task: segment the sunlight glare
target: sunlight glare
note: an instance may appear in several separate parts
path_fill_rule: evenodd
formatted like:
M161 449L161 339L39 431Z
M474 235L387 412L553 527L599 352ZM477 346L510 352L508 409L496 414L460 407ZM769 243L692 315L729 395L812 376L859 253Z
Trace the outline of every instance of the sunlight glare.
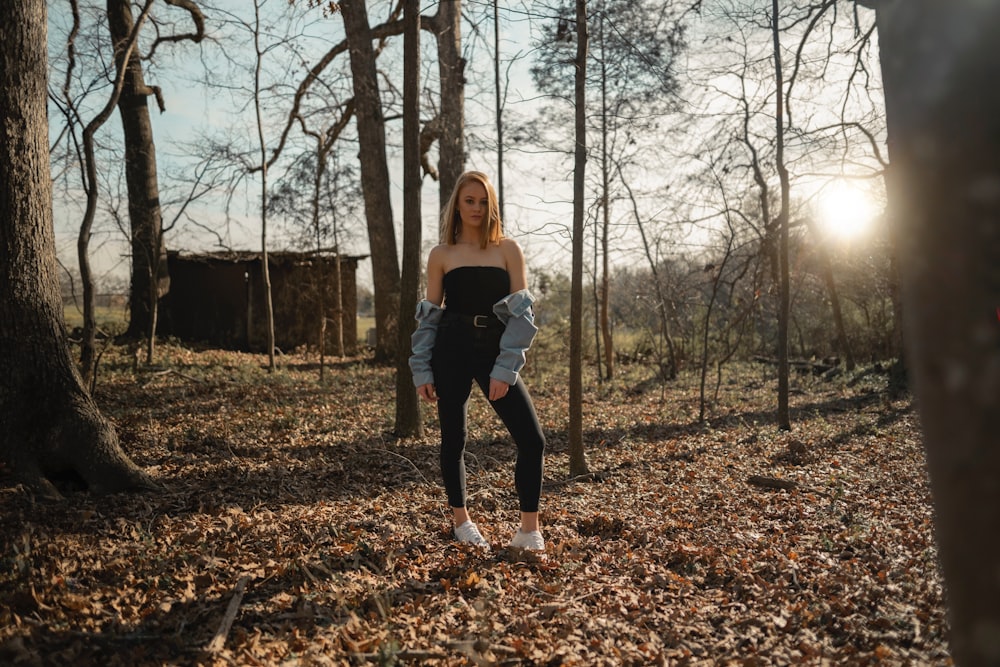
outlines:
M861 236L868 230L872 222L879 212L879 208L868 193L859 186L848 181L838 180L828 186L820 193L818 201L818 216L821 223L828 232L842 239L847 240Z

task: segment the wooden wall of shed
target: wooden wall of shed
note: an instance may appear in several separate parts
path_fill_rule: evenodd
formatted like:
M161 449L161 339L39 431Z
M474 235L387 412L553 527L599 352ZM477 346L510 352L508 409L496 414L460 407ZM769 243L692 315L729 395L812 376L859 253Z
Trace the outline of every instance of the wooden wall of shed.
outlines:
M343 313L339 312L335 302L334 283L335 260L331 258L283 259L270 265L271 289L275 323L275 344L281 350L291 352L304 346L314 351L318 350L320 331L320 285L325 286L325 302L327 323L325 352L329 355L353 355L357 353L357 294L355 276L357 261L346 257L341 263ZM252 307L253 311L250 350L266 351L266 300L260 260L254 262L251 283ZM343 349L341 349L335 326L338 319L343 323Z
M170 257L168 270L171 276L170 291L161 299L158 327L158 334L172 336L184 341L203 343L225 349L248 350L248 341L246 268L242 263L209 261Z
M174 335L184 341L200 342L226 349L267 352L266 301L260 258L229 260L213 258L171 256L170 261L171 289L161 302L160 335ZM357 318L356 258L344 258L341 262L343 313L338 313L334 300L333 273L336 259L301 256L278 255L269 261L272 298L275 320L275 346L287 353L304 347L318 351L320 328L319 312L319 284L325 284L327 312L326 353L330 355L352 355L358 353ZM338 316L344 324L343 350L339 344L334 324Z

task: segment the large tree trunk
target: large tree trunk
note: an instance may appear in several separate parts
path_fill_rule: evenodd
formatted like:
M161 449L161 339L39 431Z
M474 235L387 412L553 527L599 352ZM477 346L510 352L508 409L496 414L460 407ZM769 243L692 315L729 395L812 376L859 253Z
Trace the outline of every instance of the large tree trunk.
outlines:
M91 490L103 493L153 484L121 451L114 431L83 386L67 347L57 274L49 167L46 84L47 69L46 6L44 0L7 0L0 4L0 121L4 140L0 142L0 351L0 456L10 464L19 479L45 496L59 496L48 477L72 473L82 478Z
M118 102L125 142L125 172L128 195L132 261L130 291L130 320L127 336L136 340L144 339L148 340L147 363L152 361L152 342L154 338L158 298L164 295L169 288L165 247L162 236L162 221L158 187L155 148L147 101L147 97L154 91L145 84L141 62L137 50L127 62L123 88ZM130 3L126 0L107 0L107 9L110 33L116 51L128 41L134 22Z
M373 270L374 296L377 341L375 353L376 362L395 362L397 346L400 278L394 223L390 199L390 185L385 146L384 121L379 91L372 38L364 0L351 0L339 3L348 41L356 108L365 111L356 115L360 147L360 167Z
M435 25L438 29L437 36L440 85L440 129L438 169L439 175L440 209L445 207L455 184L465 168L464 123L464 71L465 61L461 56L461 34L460 30L461 10L461 0L442 0L438 6Z
M921 418L935 508L935 522L951 617L952 654L959 665L1000 665L1000 440L1000 150L1000 51L996 47L996 35L1000 34L1000 3L977 0L912 0L876 2L890 151L889 210L898 232L908 358Z

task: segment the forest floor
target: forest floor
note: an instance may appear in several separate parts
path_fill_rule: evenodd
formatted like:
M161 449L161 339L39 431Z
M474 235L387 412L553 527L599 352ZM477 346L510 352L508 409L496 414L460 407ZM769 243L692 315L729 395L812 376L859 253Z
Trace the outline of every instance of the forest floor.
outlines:
M123 352L112 348L103 361L96 399L117 427L124 449L165 488L160 492L94 497L65 484L66 502L38 504L0 468L0 664L35 665L868 665L949 665L943 586L936 563L930 498L916 414L910 401L889 401L879 374L793 379L791 433L776 430L774 369L747 366L727 371L707 419L700 423L697 376L660 384L653 369L630 365L613 384L588 381L583 404L585 446L592 478L569 480L566 376L525 373L548 440L542 519L548 548L541 558L506 548L517 522L513 474L514 447L480 395L471 402L468 464L471 511L494 548L488 553L453 542L438 470L436 414L426 408L424 438L393 438L394 371L358 359L334 362L321 383L315 356L283 356L278 372L267 373L261 356L163 346L156 368L133 371ZM795 485L785 490L750 483L756 476Z

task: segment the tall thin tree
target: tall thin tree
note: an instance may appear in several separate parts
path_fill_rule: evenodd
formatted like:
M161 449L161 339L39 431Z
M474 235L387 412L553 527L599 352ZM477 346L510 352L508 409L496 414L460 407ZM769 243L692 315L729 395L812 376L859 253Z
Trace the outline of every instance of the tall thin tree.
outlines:
M785 144L785 121L784 114L785 92L784 76L782 66L781 39L779 16L779 0L772 0L772 17L771 26L773 46L775 93L775 133L776 138L775 165L779 175L780 193L780 206L777 217L779 273L777 357L778 361L778 404L777 421L780 430L791 430L789 406L789 368L788 345L790 310L789 237L790 180L784 154Z
M582 395L583 337L583 248L585 203L585 184L587 153L586 122L586 79L588 40L587 9L586 0L576 0L576 33L577 45L575 61L576 72L575 83L575 139L571 293L570 338L569 425L569 474L573 477L589 473L583 440Z
M261 23L261 0L254 0L254 23L252 29L254 51L253 98L259 154L260 189L261 241L261 267L265 304L268 368L270 372L276 370L274 312L270 276L268 245L268 189L268 174L267 145L264 133L264 122L262 114L262 97L261 74L266 48L262 45L261 38L264 29Z
M397 350L396 402L395 431L400 436L422 436L421 412L408 364L411 336L415 328L414 314L418 300L422 227L421 204L420 125L420 0L404 0L404 64L403 165L404 219L401 293L400 298L399 340Z

